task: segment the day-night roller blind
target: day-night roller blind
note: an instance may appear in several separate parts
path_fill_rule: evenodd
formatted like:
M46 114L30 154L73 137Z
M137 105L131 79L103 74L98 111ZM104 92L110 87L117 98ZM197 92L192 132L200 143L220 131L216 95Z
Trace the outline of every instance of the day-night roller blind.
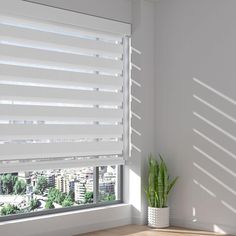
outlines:
M130 28L128 24L108 20L30 3L18 1L6 1L0 9L0 173L24 170L58 168L67 168L77 166L88 166L116 164L123 164L128 139L126 138L128 130L128 91L129 82L128 47L127 38Z

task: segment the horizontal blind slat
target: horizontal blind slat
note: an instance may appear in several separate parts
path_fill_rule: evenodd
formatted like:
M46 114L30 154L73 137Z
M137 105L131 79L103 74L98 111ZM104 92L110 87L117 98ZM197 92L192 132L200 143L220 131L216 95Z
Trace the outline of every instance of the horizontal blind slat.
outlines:
M17 163L1 164L0 167L0 173L10 173L22 171L42 170L55 169L62 169L80 167L93 167L102 166L117 165L121 165L125 164L124 158L121 156L117 156L119 157L103 157L86 159L80 158L82 159L70 160L66 160L52 161L54 160L47 161L27 162L23 163L21 162Z
M50 103L72 104L77 105L81 104L86 105L110 105L121 106L123 98L122 93L118 92L117 93L111 92L89 91L73 90L69 89L55 88L47 88L27 86L5 85L0 85L0 100L5 100L27 102Z
M64 86L83 87L94 87L104 89L114 89L121 90L123 83L123 78L119 77L104 75L93 74L89 73L84 73L64 71L45 69L25 67L10 65L0 65L0 83L4 81L6 84L7 82L24 83L39 84L47 86L59 86L66 87Z
M54 33L39 31L32 29L26 29L14 26L4 25L0 24L0 41L5 42L11 43L26 44L26 45L46 47L52 49L65 50L80 54L83 53L96 54L109 56L116 57L121 57L123 53L123 49L121 44L115 44L98 40L94 40L63 35L59 35Z
M79 142L75 143L44 143L22 144L18 144L14 143L2 145L0 145L1 150L0 155L0 160L12 160L16 159L18 160L25 159L23 160L32 159L53 158L79 156L107 155L113 155L122 154L123 142Z
M52 67L57 67L74 69L74 70L78 69L98 71L110 73L116 73L121 74L122 70L123 64L121 60L114 60L88 56L77 55L65 53L50 51L43 50L31 48L27 48L15 46L4 45L0 43L0 53L1 51L0 61L10 61L24 63L25 65L29 64L44 65Z
M0 104L0 114L1 120L27 120L46 121L50 121L73 122L91 122L95 121L102 122L118 122L122 121L123 113L123 109L112 109L92 108L88 108L54 107L42 106L20 105L10 105Z
M26 124L0 124L0 140L6 140L10 139L14 140L27 139L68 139L91 138L122 138L123 129L122 125L60 125L52 124L54 125L42 124L38 125Z

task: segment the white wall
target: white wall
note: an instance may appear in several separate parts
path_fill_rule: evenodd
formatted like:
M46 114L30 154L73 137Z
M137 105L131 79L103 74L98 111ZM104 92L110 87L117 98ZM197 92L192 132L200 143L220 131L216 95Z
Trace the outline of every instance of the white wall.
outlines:
M141 55L134 52L132 54L132 62L142 70L140 71L134 68L132 70L132 79L136 81L140 86L138 86L133 83L132 88L132 95L134 98L132 102L132 112L135 114L132 118L132 127L133 131L132 136L132 141L133 147L131 160L129 160L130 182L130 202L132 205L132 211L133 223L138 223L145 224L147 219L146 212L147 207L143 189L144 188L147 162L147 158L150 152L154 152L154 104L154 45L154 26L155 4L150 1L133 0L132 9L132 47L140 51ZM141 102L140 104L137 99ZM140 117L138 120L137 116Z
M156 83L155 87L156 117L156 151L164 154L168 160L172 175L181 176L171 198L171 211L172 223L177 225L214 230L220 230L230 233L236 234L236 118L236 62L235 58L236 52L236 30L235 26L236 18L236 1L232 0L225 1L219 0L161 0L157 3L156 14ZM192 81L196 77L199 81Z

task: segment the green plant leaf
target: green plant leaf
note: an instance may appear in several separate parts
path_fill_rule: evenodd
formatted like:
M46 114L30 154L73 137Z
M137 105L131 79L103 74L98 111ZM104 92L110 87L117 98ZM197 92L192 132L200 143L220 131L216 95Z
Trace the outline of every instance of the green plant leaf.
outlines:
M169 182L169 177L167 167L161 155L159 155L160 159L160 163L158 163L157 158L151 154L149 155L148 166L148 186L144 189L148 203L149 207L155 207L160 208L167 207L168 194L175 184L178 178L177 176L173 181Z
M168 185L168 189L167 194L169 194L169 193L173 187L176 183L179 177L177 177Z

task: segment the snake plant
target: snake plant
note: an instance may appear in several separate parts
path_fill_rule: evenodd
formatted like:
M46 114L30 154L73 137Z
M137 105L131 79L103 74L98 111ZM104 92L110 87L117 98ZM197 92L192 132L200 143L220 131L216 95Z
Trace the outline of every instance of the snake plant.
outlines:
M149 207L162 208L167 207L167 204L168 196L171 190L175 184L178 178L178 177L175 178L171 181L170 181L167 169L167 167L161 155L160 156L160 162L159 162L151 155L149 156L148 171L148 185L145 191Z

